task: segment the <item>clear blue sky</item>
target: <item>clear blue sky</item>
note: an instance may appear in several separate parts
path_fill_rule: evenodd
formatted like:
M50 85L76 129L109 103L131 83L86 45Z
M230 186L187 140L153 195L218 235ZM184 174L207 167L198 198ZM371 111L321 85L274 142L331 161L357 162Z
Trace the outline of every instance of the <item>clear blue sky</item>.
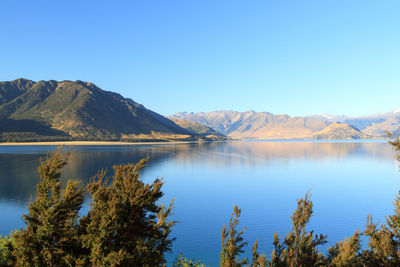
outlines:
M364 115L400 108L400 1L336 0L301 1L203 0L80 1L33 1L1 0L0 8L0 80L10 80L20 77L36 80L83 80L93 82L104 89L117 92L136 101L157 112L166 115L181 111L208 111L225 109L265 111L298 115L321 113L333 114Z

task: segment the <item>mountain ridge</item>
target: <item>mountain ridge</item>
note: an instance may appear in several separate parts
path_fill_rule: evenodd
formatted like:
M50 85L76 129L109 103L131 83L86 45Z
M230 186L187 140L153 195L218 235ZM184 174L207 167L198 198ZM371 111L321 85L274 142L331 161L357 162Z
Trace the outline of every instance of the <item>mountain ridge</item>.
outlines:
M342 115L334 115L320 114L304 116L291 116L284 114L274 114L267 112L259 112L251 111L239 112L231 110L221 110L217 111L193 113L187 112L182 112L167 116L170 118L189 120L201 123L218 131L232 138L247 139L321 139L321 136L325 136L325 139L368 139L385 138L387 131L393 132L395 136L400 135L400 109L388 112L370 115L366 116L354 117ZM337 124L335 127L328 128L332 123L339 123L344 125ZM243 121L243 117L248 119ZM342 127L346 125L346 130ZM330 137L327 133L331 133Z
M210 140L225 140L226 136L220 133L219 133L213 129L202 124L190 121L174 119L171 119L172 121L183 128L201 136Z
M328 140L336 140L357 139L372 139L373 137L366 134L362 132L358 129L350 124L346 123L333 122L321 131L314 133L311 137L311 139Z
M356 117L341 115L320 114L305 116L292 116L267 112L223 110L207 112L182 112L172 115L167 118L146 108L132 99L126 98L117 93L103 90L91 82L66 80L62 81L48 80L35 82L31 80L21 78L11 81L0 82L0 141L65 140L131 141L154 140L160 141L181 140L223 140L227 138L242 139L350 139L385 138L387 131L393 132L395 137L400 135L400 108L388 112Z
M0 82L0 137L2 141L49 140L113 140L117 141L160 140L194 140L198 137L193 133L181 127L170 120L150 110L128 98L124 98L120 94L103 90L92 83L81 81L56 81L52 80L35 82L27 79L18 79L7 82Z

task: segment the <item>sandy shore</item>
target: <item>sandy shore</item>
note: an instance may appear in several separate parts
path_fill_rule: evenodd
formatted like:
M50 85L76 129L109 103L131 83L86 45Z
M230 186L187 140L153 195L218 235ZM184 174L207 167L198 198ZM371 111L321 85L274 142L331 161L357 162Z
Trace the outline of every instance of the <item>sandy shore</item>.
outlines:
M162 144L179 144L192 143L197 141L182 141L160 142L121 142L93 141L56 141L54 142L20 142L0 143L0 146L25 146L30 145L28 146L35 145L41 146L47 145L45 146L58 145L56 146L63 145L67 146L96 145L144 145L153 144L157 145Z

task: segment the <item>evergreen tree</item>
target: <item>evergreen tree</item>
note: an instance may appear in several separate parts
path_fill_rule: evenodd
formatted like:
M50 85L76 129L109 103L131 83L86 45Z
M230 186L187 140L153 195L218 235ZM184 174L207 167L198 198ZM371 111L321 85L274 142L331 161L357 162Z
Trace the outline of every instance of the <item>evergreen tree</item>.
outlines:
M362 261L368 266L399 266L399 259L397 253L398 248L394 238L393 234L387 226L383 225L378 230L378 224L373 223L372 216L368 216L367 222L366 229L364 233L368 238L368 249L364 250L362 256Z
M284 245L282 244L280 244L280 239L278 234L276 233L275 232L273 237L274 239L273 243L274 247L274 248L271 254L271 258L270 265L272 267L282 267L286 266L286 263L285 263L282 255L284 250Z
M174 261L172 265L172 267L206 267L200 260L190 259L183 257L181 253Z
M79 265L81 256L80 246L80 242L77 231L77 225L78 213L83 202L83 190L79 188L79 181L69 180L64 191L61 190L60 175L60 170L67 164L67 156L61 155L61 147L56 152L47 156L46 160L42 161L38 169L40 176L40 181L37 186L36 199L28 206L28 214L24 215L24 220L26 224L26 228L14 234L15 244L13 248L13 253L16 259L16 265L21 266L74 266Z
M292 218L293 227L284 240L282 245L279 244L279 237L276 235L274 239L275 250L271 256L271 266L307 267L324 265L325 261L323 254L318 251L317 247L326 243L326 235L314 235L313 231L307 231L306 226L312 217L313 209L313 205L309 198L308 193L304 198L297 201L297 207L291 218Z
M394 214L388 217L385 224L378 227L378 224L373 222L372 216L368 216L367 221L366 229L363 234L368 237L368 248L362 252L362 262L367 266L400 266L400 191L394 202ZM393 139L391 134L388 132L389 143L394 147L396 151L400 151L400 142L399 138ZM400 156L398 154L396 159L400 160Z
M225 225L223 226L221 236L222 245L222 249L220 253L220 267L237 267L242 266L248 263L247 257L241 261L239 259L239 255L244 252L243 247L247 245L247 242L244 242L242 236L245 230L245 228L238 232L237 228L239 224L239 220L241 211L235 204L234 211L229 222L229 228Z
M400 190L398 194L399 195L395 198L394 205L394 214L387 217L386 222L388 226L389 229L393 235L393 237L395 240L396 245L398 246L398 250L400 250Z
M328 249L328 257L329 266L334 267L353 267L362 266L360 258L359 252L361 248L361 244L360 235L357 230L352 237L343 241L341 241Z
M88 184L87 189L92 197L91 208L86 216L82 218L80 227L85 230L82 236L84 247L90 250L90 255L88 259L93 266L147 266L152 267L166 265L164 254L170 250L173 242L169 235L174 222L168 220L172 210L172 202L168 208L155 204L163 195L161 188L163 184L162 180L157 179L151 184L145 184L140 179L139 171L144 168L149 158L140 161L135 166L131 164L114 166L114 174L111 181L105 178L105 171L101 172Z
M15 259L12 255L12 250L15 245L15 240L13 236L16 232L12 232L9 236L3 236L5 237L0 236L0 266L13 266L14 263L15 265Z
M267 265L267 260L266 256L262 253L263 254L259 254L257 251L258 247L258 242L257 239L253 246L252 253L252 262L250 266L253 267L266 267Z
M398 137L394 139L391 133L389 132L387 132L388 138L388 143L392 145L396 152L400 151L400 141L399 137ZM399 160L400 162L400 154L397 154L396 156L397 160Z
M369 266L400 266L400 242L399 238L400 206L399 196L397 197L394 203L395 207L395 214L390 216L386 220L386 225L382 225L379 229L377 223L373 223L372 216L368 216L366 229L364 233L368 238L368 249L364 250L362 254L362 259L365 264Z

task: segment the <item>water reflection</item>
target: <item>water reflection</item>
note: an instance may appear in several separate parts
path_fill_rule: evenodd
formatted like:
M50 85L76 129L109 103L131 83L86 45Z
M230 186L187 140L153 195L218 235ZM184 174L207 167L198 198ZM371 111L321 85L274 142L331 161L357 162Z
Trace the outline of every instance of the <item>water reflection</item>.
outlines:
M123 146L86 146L64 147L64 151L71 152L69 163L63 170L62 181L64 185L69 178L78 179L86 182L101 169L106 169L110 172L115 164L134 163L150 154L151 160L148 167L145 171L163 162L173 160L174 164L181 165L203 164L208 167L219 168L226 168L275 164L279 162L287 162L293 160L320 160L344 159L350 157L364 157L377 160L392 160L394 156L392 148L384 142L273 142L253 141L249 142L231 141L233 142L192 143L169 145ZM37 169L40 159L46 156L47 151L54 151L57 146L0 146L0 199L7 199L22 203L26 202L34 193L34 189L39 179Z
M193 145L185 145L175 150L176 154L173 159L180 164L190 164L194 161L199 162L203 162L209 165L221 168L239 166L254 166L262 163L267 164L271 162L297 160L323 160L335 158L337 159L355 156L373 158L377 160L389 160L393 158L393 150L386 142L287 142L255 141L247 142L234 141L227 143L206 143L197 145L196 152L183 147L193 148Z
M64 185L68 179L77 179L81 180L85 183L101 169L106 169L110 173L112 170L112 166L119 164L134 163L146 157L148 153L151 157L151 161L149 164L149 168L163 160L167 159L174 154L166 150L148 147L101 147L93 146L89 147L83 146L79 147L66 147L62 150L70 152L69 164L63 169L61 180ZM52 146L45 149L39 147L35 150L28 146L26 151L21 147L17 147L16 153L12 153L12 148L8 148L0 147L0 199L12 200L16 202L23 203L27 201L35 192L35 187L39 179L37 169L40 163L40 159L44 159L48 151L54 151L58 147Z
M310 188L315 206L315 211L311 226L319 233L327 233L330 244L349 236L357 229L362 229L368 214L373 214L377 220L381 220L392 211L392 201L400 187L400 176L392 148L386 142L267 142L255 141L247 142L234 141L228 142L125 146L77 146L64 149L71 151L70 163L63 171L62 182L65 183L68 178L81 179L84 183L101 168L110 170L116 164L135 162L149 154L151 158L148 168L144 169L142 176L146 182L160 176L165 176L164 202L168 203L172 198L176 198L174 219L181 221L174 229L173 234L177 237L170 260L180 253L188 257L200 258L209 266L217 266L221 227L229 218L233 205L238 204L243 211L242 225L248 227L245 238L251 243L258 239L261 250L269 254L272 249L272 238L275 231L283 236L290 228L290 217L295 207L297 198L302 197ZM20 216L25 212L25 205L34 191L38 181L37 168L40 158L45 156L47 151L56 149L55 146L48 147L32 146L18 147L14 146L8 147L0 146L0 210L8 216L0 216L0 234L7 234L10 230L23 226Z

